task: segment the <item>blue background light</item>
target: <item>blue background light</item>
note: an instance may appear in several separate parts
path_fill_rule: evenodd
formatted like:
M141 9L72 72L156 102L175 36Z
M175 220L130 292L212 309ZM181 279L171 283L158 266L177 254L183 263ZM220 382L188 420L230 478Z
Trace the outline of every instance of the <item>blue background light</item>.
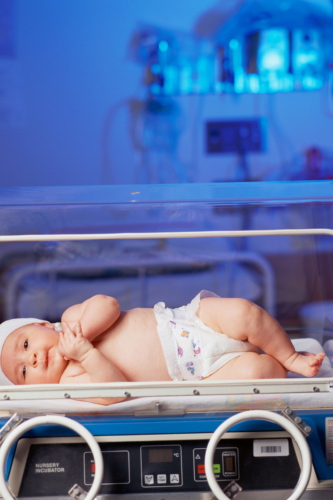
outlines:
M162 40L161 42L160 40L159 46L159 50L162 52L166 52L168 49L169 45L167 41Z

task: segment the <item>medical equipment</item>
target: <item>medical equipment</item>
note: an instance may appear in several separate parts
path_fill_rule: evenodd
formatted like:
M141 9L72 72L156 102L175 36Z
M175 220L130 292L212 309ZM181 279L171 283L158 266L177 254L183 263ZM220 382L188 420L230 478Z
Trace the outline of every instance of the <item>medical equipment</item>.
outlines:
M216 42L225 48L230 70L234 77L233 81L229 80L224 84L223 91L259 93L299 90L314 90L322 87L324 79L329 75L328 65L331 55L332 11L330 6L326 7L320 6L314 2L292 1L273 1L268 3L260 0L254 4L248 1L243 2L237 12L230 15L212 35Z
M224 498L213 485L216 480L224 490L231 480L242 486L247 498L289 498L296 500L309 483L305 498L330 498L333 481L328 479L319 482L312 464L308 445L304 437L294 424L274 413L261 410L243 412L227 419L225 414L215 414L208 418L200 414L193 417L159 417L155 422L152 417L141 420L126 419L86 419L81 421L94 435L101 448L105 469L100 494L123 498L124 494L136 499L140 493L155 498L180 496L186 498L210 498L209 487L220 498ZM41 428L38 432L21 439L16 448L9 477L9 485L14 495L30 497L64 496L76 483L86 492L99 473L100 464L85 445L83 440L63 432L55 426ZM5 490L3 472L4 462L8 451L18 436L26 430L44 422L55 423L59 421L78 432L76 422L71 419L48 416L33 418L22 424L6 438L4 446L0 451L1 473L1 491ZM323 468L315 448L320 445L317 435L309 440L313 462ZM221 439L222 431L241 421L246 422ZM312 425L316 435L316 428L312 419L296 417L308 426ZM287 429L287 433L270 424L257 421L262 419L273 422ZM225 422L212 435L212 431L224 420ZM3 495L8 500L13 497ZM93 448L91 439L88 444ZM212 464L214 473L209 469ZM295 440L291 440L288 432ZM301 453L301 461L297 446ZM295 494L291 494L296 486ZM212 450L218 445L217 451Z
M131 117L131 134L134 148L141 154L141 159L135 181L139 184L146 184L188 182L192 179L189 171L184 166L178 158L177 153L178 144L184 123L184 115L180 107L177 102L169 98L150 99L146 101L130 101Z
M332 374L312 379L289 378L282 380L261 380L217 382L184 382L126 383L54 386L13 386L0 388L0 406L5 424L6 415L17 412L25 419L36 414L61 413L80 423L95 437L101 448L105 469L100 494L137 499L143 495L158 499L191 498L210 499L212 486L207 480L209 474L205 459L208 442L219 425L235 414L245 418L244 410L270 410L268 414L250 413L256 419L239 424L220 439L213 459L214 475L224 491L233 479L240 498L285 498L291 495L302 470L299 492L307 485L309 466L304 445L300 443L301 455L292 438L273 423L259 420L283 411L290 406L305 427L313 428L307 440L312 455L311 476L303 499L331 498L333 485L332 456L330 445L333 420L332 405ZM299 263L305 251L319 264L322 252L332 252L332 181L313 182L242 184L169 186L53 188L1 189L0 242L19 246L20 242L108 240L113 241L178 240L189 250L203 241L207 259L212 247L216 253L215 241L244 238L249 249L265 261L275 262L269 255L273 248L284 264L292 255ZM76 483L87 492L94 479L98 467L83 440L62 428L45 425L18 438L22 423L4 439L20 439L15 449L10 452L6 472L11 490L21 497L63 497ZM306 332L299 326L297 314L280 303L275 313L287 323L289 334L302 342L314 337L321 343L332 336L329 331ZM112 396L126 397L126 401L108 408L76 400ZM249 230L237 230L237 216L246 212L249 222ZM304 291L303 302L317 296L318 280L316 286ZM319 291L324 298L331 298L322 272ZM289 279L298 295L296 271ZM281 295L281 277L277 276L277 298ZM1 457L13 445L9 440L0 453ZM241 256L230 247L230 257ZM233 494L232 485L225 493ZM322 227L323 213L327 223ZM328 363L327 374L333 368ZM330 277L330 267L325 272Z
M46 416L36 417L25 422L14 429L12 431L10 438L7 438L1 448L0 455L0 489L5 500L12 500L13 496L8 489L4 475L5 460L10 449L17 439L23 435L27 431L36 426L44 424L57 424L71 429L77 433L86 441L90 448L96 468L91 488L86 497L87 500L93 500L97 494L101 485L103 476L104 466L101 450L96 441L87 429L79 423L61 416L52 416L48 415Z
M306 441L302 433L292 424L285 421L275 414L267 414L259 410L236 415L231 417L217 428L209 442L206 452L205 461L205 465L207 473L207 480L213 492L219 500L223 500L229 496L221 494L214 472L214 461L216 448L225 432L238 422L242 422L248 419L259 419L263 418L278 424L288 431L298 444L302 457L302 471L295 490L288 500L295 500L300 497L307 487L310 478L311 468L311 455ZM226 472L228 470L226 465Z
M215 67L215 61L214 46L210 40L194 36L190 34L172 31L151 26L139 26L132 37L130 51L131 57L138 62L145 65L145 73L144 82L151 96L169 96L181 94L209 93L214 91Z
M332 4L307 0L256 0L235 0L231 14L227 12L227 6L222 2L203 13L195 24L194 33L182 33L162 27L139 25L133 34L130 45L130 57L143 66L143 83L146 95L143 99L129 101L131 117L131 136L134 149L139 152L134 181L140 183L167 183L196 181L196 154L187 164L179 158L178 147L180 137L186 118L181 105L182 101L174 96L220 94L232 93L269 94L278 92L309 91L322 89L325 81L329 109L332 114L332 83L333 15ZM248 129L255 127L241 126L236 132L231 124L226 131L226 140L213 124L213 132L208 131L207 149L208 153L228 150L232 142L237 143L233 149L240 158L233 173L218 175L217 179L245 181L258 179L257 175L251 177L246 156L247 152L262 150L258 134L252 139ZM323 158L318 162L323 164L321 170L310 168L300 169L297 156L288 166L284 152L286 143L290 154L290 143L274 118L272 102L269 98L271 130L275 133L284 168L276 172L270 168L259 176L271 180L331 179L329 158ZM308 148L309 163L318 163L316 148ZM197 113L202 109L203 96L199 101ZM203 121L199 115L199 120L192 117L195 132L195 121ZM105 175L108 175L108 161L105 165ZM228 148L223 147L226 141Z
M144 82L151 96L169 96L187 94L229 93L261 93L300 90L315 90L321 88L324 80L328 78L332 46L332 10L330 6L325 8L310 1L295 0L291 1L272 0L268 3L264 0L258 0L254 3L244 0L228 17L222 8L214 7L203 15L203 30L198 19L195 35L174 32L169 30L150 26L140 26L131 41L131 56L145 66L145 75Z

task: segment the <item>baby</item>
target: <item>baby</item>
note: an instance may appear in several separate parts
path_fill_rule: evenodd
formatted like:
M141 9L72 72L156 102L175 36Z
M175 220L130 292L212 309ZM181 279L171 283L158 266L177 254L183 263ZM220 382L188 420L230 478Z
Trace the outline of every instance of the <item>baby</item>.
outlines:
M0 341L1 359L0 384L69 384L138 381L176 381L197 379L222 380L284 378L289 370L309 377L317 374L325 354L296 353L287 334L275 319L258 306L244 299L221 298L210 292L202 291L188 305L175 309L166 308L164 303L160 302L153 308L137 308L122 313L117 299L100 294L67 309L63 314L61 321L63 331L57 331L53 324L33 318L4 321L0 327ZM119 398L99 398L90 401L101 404L110 404L123 400Z

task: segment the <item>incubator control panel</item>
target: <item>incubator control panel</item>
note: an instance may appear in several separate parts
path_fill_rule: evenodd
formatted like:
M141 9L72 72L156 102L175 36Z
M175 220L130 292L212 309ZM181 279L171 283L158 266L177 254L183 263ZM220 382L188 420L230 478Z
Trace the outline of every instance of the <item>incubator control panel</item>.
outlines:
M140 450L141 474L141 484L143 488L162 487L173 487L182 486L183 482L182 471L182 466L181 445L168 445L143 445Z
M217 481L229 480L235 480L239 479L238 472L238 448L231 448L217 447L214 455L213 470ZM207 481L205 466L205 458L206 448L196 448L193 450L194 470L194 477L195 481L199 482Z
M136 436L131 443L128 436L122 443L119 439L113 442L101 441L100 445L104 462L104 474L100 494L116 494L190 492L210 491L205 471L205 454L209 439L196 439L194 434L193 439L165 440L145 441L143 436ZM28 497L64 496L72 486L76 483L88 491L94 479L95 467L93 456L87 445L74 438L68 443L68 438L61 442L63 438L24 438L15 451L19 458L13 461L9 482L17 496ZM300 472L298 461L291 440L288 438L288 453L279 453L281 439L271 440L269 448L265 442L261 448L264 452L257 454L258 440L254 438L241 439L222 439L216 449L213 464L214 474L222 489L234 479L244 490L293 489L297 483Z

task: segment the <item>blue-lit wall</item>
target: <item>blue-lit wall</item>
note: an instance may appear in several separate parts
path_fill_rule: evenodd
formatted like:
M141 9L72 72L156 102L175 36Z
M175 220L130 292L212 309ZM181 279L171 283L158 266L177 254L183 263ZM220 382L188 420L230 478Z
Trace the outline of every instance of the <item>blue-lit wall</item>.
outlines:
M0 144L1 186L61 185L135 182L141 154L133 148L130 133L130 120L127 102L129 98L143 99L146 95L143 83L143 67L131 60L128 51L131 37L140 21L166 28L189 32L193 30L200 17L209 9L227 4L213 0L40 0L17 0L12 27L15 51L11 67L3 66L5 59L0 57ZM310 146L332 149L333 118L328 111L327 88L317 92L277 94L273 96L262 95L186 96L177 99L183 111L184 128L180 138L177 154L180 163L192 170L194 182L207 182L233 178L237 161L236 156L206 156L204 140L204 124L206 120L263 116L269 118L267 153L249 155L250 172L255 179ZM5 112L17 114L16 121L7 116Z

